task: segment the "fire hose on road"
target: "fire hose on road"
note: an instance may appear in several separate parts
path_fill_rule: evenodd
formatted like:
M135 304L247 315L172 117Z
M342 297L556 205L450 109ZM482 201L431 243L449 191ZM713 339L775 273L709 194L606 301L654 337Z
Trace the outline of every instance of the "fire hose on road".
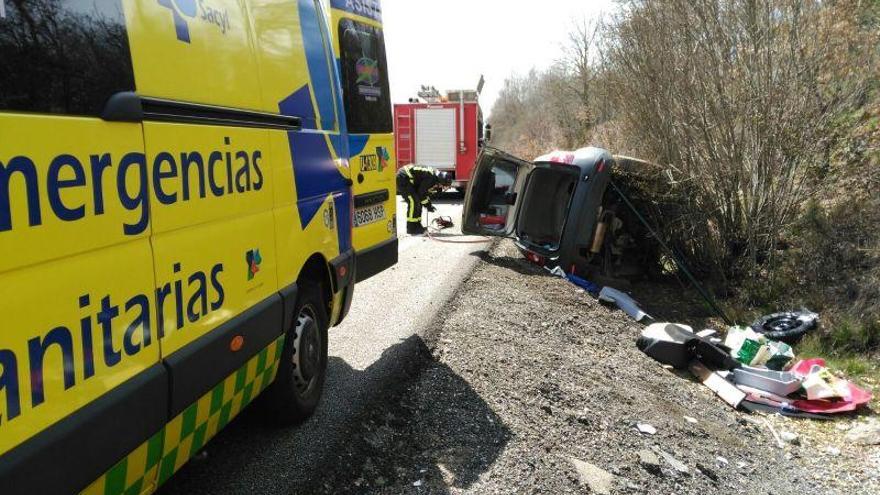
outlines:
M439 235L445 229L453 228L454 224L450 216L438 216L432 219L429 212L427 216L428 226L425 232L426 237L434 241L445 243L455 244L484 243L491 242L491 238L485 237L478 239L454 239L444 238ZM465 237L462 235L454 235L450 237Z

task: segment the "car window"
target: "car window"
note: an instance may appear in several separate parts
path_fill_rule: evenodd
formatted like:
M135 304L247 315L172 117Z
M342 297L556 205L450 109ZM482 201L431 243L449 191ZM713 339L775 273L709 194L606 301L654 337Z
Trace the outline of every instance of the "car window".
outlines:
M0 110L79 115L99 115L108 98L117 92L135 90L129 46L121 0L0 0L0 86Z
M339 24L339 38L340 42L342 77L344 88L344 98L348 130L353 133L381 133L392 132L391 105L383 34L381 29L350 19L342 19Z

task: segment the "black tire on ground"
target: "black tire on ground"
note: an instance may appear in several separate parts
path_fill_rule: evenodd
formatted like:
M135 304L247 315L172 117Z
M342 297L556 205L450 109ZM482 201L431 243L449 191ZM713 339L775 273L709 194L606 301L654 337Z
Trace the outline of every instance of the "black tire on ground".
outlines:
M313 283L301 283L292 325L287 334L276 379L265 392L263 407L270 419L281 424L299 424L312 415L320 402L326 377L328 352L327 338L329 325L320 287Z
M762 317L756 320L750 327L755 331L765 335L768 339L781 341L791 345L795 345L809 332L815 329L818 323L818 319L816 314L806 311L790 311L788 312L774 313Z

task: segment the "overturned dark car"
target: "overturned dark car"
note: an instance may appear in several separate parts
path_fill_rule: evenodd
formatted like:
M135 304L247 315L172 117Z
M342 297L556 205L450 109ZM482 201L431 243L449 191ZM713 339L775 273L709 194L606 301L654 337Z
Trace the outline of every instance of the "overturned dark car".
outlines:
M480 156L465 198L462 224L464 233L514 238L516 244L528 259L547 268L559 267L566 272L601 283L642 278L649 266L656 265L657 253L647 231L610 182L615 174L645 163L638 160L612 155L605 149L590 147L571 152L556 151L531 161L526 161L491 147L485 147Z

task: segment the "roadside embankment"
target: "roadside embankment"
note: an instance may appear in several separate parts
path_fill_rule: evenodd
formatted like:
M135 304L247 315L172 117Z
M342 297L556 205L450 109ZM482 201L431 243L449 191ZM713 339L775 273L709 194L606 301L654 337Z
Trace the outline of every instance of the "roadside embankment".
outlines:
M551 277L522 259L512 244L504 240L489 252L436 320L423 345L426 362L421 372L352 428L350 442L327 462L328 470L315 478L314 493L643 493L710 494L744 492L774 494L880 493L880 447L859 446L845 440L845 429L862 420L854 417L821 424L735 412L692 378L664 368L637 350L634 343L642 327L618 310L606 307L562 279ZM779 449L769 427L789 440Z

